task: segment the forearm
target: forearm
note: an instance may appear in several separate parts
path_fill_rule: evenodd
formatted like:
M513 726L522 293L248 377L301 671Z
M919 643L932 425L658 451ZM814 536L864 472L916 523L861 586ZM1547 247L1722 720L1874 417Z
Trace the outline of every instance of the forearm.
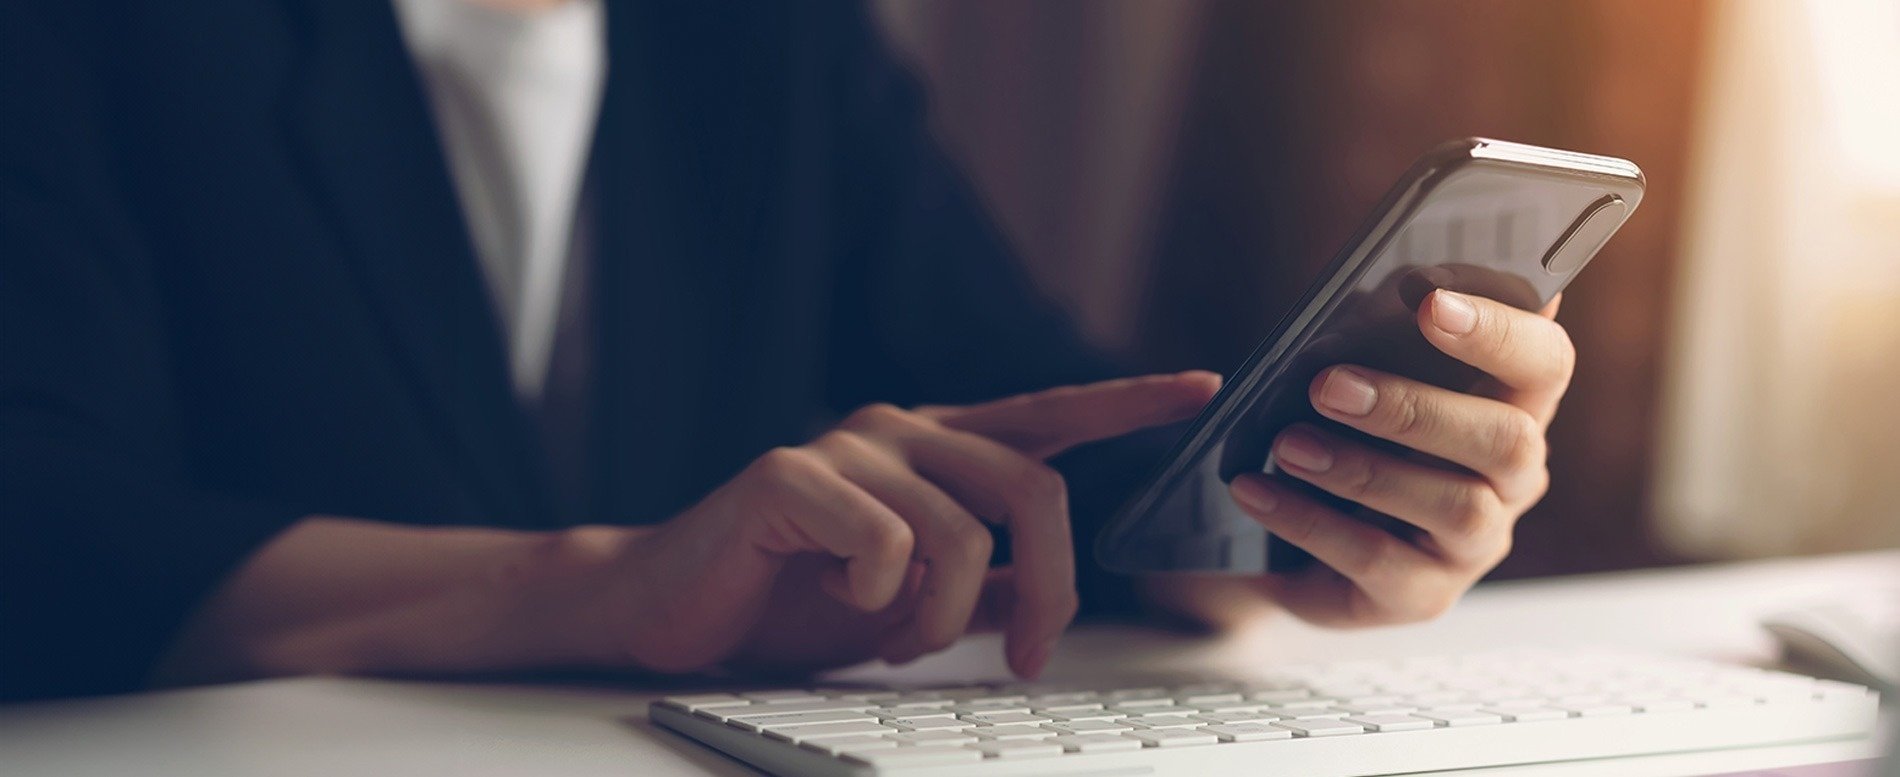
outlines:
M442 673L488 671L597 662L597 630L586 602L594 581L635 529L589 527L557 532L529 532L479 528L425 528L313 515L287 529L235 571L186 623L154 675L159 683L182 683L304 673Z

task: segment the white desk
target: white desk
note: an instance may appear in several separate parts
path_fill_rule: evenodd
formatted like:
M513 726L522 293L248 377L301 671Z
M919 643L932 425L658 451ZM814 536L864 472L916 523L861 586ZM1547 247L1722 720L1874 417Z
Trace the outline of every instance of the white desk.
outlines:
M403 682L316 678L257 682L202 689L0 708L0 775L126 775L212 777L227 775L747 775L750 768L647 723L643 710L657 692L623 688ZM1593 644L1648 649L1762 664L1772 663L1775 646L1753 623L1766 612L1855 589L1900 584L1900 552L1484 585L1447 617L1430 624L1379 631L1326 632L1278 616L1225 639L1198 639L1127 628L1080 628L1067 639L1051 665L1049 680L1122 673L1238 672L1276 662L1444 653L1504 646ZM1484 771L1485 775L1685 775L1871 757L1876 745L1858 742ZM1006 674L996 638L980 636L904 669L865 666L839 675L849 679L923 682L1000 679Z

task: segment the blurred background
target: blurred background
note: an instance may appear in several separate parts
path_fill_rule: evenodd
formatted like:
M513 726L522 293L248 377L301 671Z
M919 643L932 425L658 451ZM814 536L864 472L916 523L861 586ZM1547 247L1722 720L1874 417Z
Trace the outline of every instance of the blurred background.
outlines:
M1520 526L1517 550L1496 575L1510 577L1900 545L1900 0L1548 0L1294 0L1272 3L1202 0L965 0L957 3L875 0L892 39L931 86L937 130L974 177L1039 283L1100 342L1146 367L1232 369L1265 334L1415 155L1448 138L1481 135L1627 157L1646 169L1650 189L1642 208L1567 293L1561 315L1580 349L1580 372L1552 432L1554 488Z

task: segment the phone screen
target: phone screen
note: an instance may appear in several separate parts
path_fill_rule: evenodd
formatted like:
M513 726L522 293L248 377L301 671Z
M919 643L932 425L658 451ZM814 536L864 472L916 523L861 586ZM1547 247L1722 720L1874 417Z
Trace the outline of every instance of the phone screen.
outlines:
M1253 572L1297 566L1310 560L1291 546L1272 542L1266 531L1231 502L1226 484L1239 474L1259 471L1278 478L1269 452L1278 433L1293 423L1308 422L1391 449L1389 445L1322 418L1310 405L1309 386L1323 368L1353 363L1457 390L1470 389L1483 375L1437 351L1421 334L1416 323L1417 307L1431 291L1442 288L1482 296L1525 309L1539 310L1574 276L1623 221L1641 196L1640 174L1614 175L1545 162L1488 159L1471 153L1496 141L1465 141L1428 154L1401 181L1351 247L1339 257L1196 422L1155 479L1106 530L1097 547L1099 561L1118 571L1202 571ZM1365 510L1287 476L1285 481L1343 510L1405 535L1411 526Z

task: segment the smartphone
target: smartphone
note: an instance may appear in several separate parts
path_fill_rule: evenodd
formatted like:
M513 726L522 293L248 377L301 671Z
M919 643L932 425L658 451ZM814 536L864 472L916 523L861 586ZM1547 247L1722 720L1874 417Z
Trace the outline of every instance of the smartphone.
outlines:
M1307 390L1320 371L1334 364L1357 364L1461 391L1474 387L1483 375L1440 352L1421 335L1414 316L1426 295L1441 288L1487 297L1527 310L1540 310L1574 278L1636 208L1645 189L1641 170L1628 160L1472 137L1447 143L1423 155L1400 179L1357 233L1195 420L1143 489L1105 526L1096 543L1097 560L1110 570L1127 573L1176 572L1256 573L1297 567L1312 560L1297 548L1278 542L1233 503L1226 485L1240 473L1264 472L1341 509L1405 535L1413 527L1363 509L1276 471L1269 449L1280 431L1293 423L1308 422L1389 450L1396 447L1323 418L1312 408Z

